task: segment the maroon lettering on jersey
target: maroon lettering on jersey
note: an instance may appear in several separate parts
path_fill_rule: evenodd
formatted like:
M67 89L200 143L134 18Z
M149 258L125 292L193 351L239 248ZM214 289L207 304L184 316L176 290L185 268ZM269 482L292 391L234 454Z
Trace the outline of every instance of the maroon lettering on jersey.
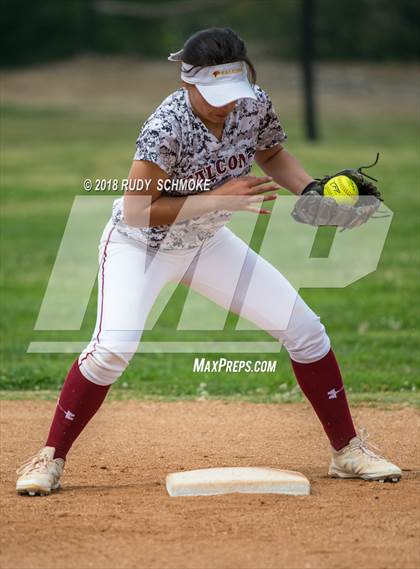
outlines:
M195 172L193 175L194 178L203 180L208 179L213 180L217 175L221 175L226 173L228 169L230 170L234 170L239 167L240 168L247 167L247 158L245 154L241 153L237 155L231 155L228 159L226 165L226 159L221 158L216 160L214 164L210 164L203 168Z
M239 161L238 166L238 167L242 167L246 166L247 162L247 160L245 154L241 153L238 156Z
M215 175L213 172L212 167L212 165L209 165L205 167L205 170L207 174L208 179L211 179L216 176Z
M203 169L196 171L193 175L193 176L195 179L204 180L206 179L206 177L204 173L204 169Z
M237 156L233 155L229 157L228 164L229 169L233 170L236 169L238 162Z
M225 161L222 159L218 159L215 164L216 170L218 174L222 174L226 172L226 168ZM223 164L223 169L222 167Z

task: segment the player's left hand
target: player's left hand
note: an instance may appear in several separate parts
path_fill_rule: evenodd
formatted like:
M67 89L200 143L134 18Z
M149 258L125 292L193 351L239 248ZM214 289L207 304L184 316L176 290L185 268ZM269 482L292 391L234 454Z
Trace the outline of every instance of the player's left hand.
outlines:
M292 212L292 217L299 222L315 226L335 226L350 229L361 225L374 215L383 200L378 188L372 182L377 180L365 174L362 170L371 166L363 166L356 169L345 169L333 175L325 176L310 183L303 191L296 203ZM326 195L324 190L327 183L336 176L346 176L352 180L357 187L358 197L353 204L338 201ZM378 155L375 162L372 166L377 163Z

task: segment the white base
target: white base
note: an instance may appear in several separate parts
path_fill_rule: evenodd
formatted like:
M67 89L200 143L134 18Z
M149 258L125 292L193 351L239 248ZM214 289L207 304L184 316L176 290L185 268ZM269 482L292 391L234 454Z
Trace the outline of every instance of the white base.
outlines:
M258 467L226 467L219 468L202 469L168 474L166 478L166 487L169 495L173 497L182 496L194 496L215 495L231 493L273 493L293 495L310 495L310 483L306 477L297 472Z

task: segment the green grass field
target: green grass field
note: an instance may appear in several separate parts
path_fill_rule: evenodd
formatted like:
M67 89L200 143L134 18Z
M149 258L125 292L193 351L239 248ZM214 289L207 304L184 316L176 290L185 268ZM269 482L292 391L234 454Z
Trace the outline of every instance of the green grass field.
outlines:
M55 390L59 388L74 355L26 354L31 340L61 340L88 341L95 320L95 299L93 295L81 330L76 332L34 332L34 326L74 196L84 194L81 186L84 178L126 178L140 122L126 117L66 111L45 111L6 107L2 114L2 206L1 210L2 280L1 307L2 333L1 390ZM324 117L322 142L315 145L303 141L296 117L282 117L290 137L288 147L315 176L345 167L368 163L380 150L381 160L375 171L388 206L396 213L377 272L343 289L306 289L301 291L304 298L322 318L334 343L349 389L362 397L372 393L386 392L400 401L414 401L419 384L418 362L419 356L418 312L419 284L419 225L418 121L402 116L376 115L347 118ZM261 358L278 360L276 373L260 374L192 373L194 354L138 354L116 387L145 397L243 396L255 400L292 401L297 393L285 350L277 355L264 354ZM144 339L211 340L269 340L264 332L234 332L235 317L229 318L224 332L178 332L173 336L185 294L180 287L153 331L145 332ZM254 359L259 356L227 354L229 358Z

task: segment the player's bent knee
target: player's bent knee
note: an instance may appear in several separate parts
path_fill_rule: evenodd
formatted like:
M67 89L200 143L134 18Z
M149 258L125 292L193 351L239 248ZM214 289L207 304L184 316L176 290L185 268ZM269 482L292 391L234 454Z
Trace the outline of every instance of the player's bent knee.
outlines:
M99 350L88 355L84 358L83 354L79 360L80 370L85 377L96 384L104 386L114 384L126 369L133 354L128 354L109 352Z
M311 363L320 360L327 354L331 347L330 340L323 325L319 321L319 326L310 326L300 338L284 342L285 347L290 355L291 359L299 363Z
M321 322L319 317L300 299L299 304L292 315L290 322L283 339L283 343L291 358L298 363L311 363L319 360L327 354L331 346L330 340L327 334L324 326Z
M116 344L109 346L101 342L101 343L85 350L81 355L79 359L80 370L85 377L96 384L105 386L113 384L124 372L137 349L138 342L133 342L128 345L126 341L120 345Z

